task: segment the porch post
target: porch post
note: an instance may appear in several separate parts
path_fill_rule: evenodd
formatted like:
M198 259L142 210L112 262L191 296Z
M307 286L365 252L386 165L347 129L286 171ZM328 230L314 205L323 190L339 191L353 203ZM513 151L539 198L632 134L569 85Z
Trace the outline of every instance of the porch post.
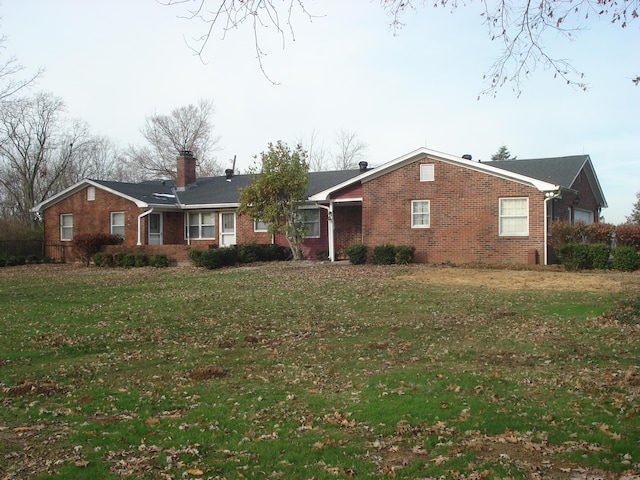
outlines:
M329 260L334 263L335 259L335 242L334 235L335 231L334 226L334 212L333 208L335 203L331 200L329 203L328 216L328 230L329 252Z

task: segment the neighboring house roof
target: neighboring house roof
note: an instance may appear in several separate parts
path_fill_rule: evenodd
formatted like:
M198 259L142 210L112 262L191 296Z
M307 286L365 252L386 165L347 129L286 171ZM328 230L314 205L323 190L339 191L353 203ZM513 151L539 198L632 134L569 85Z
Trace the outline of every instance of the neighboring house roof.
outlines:
M425 148L421 148L390 161L376 168L372 169L353 178L332 186L311 196L310 199L314 201L328 201L332 194L351 185L356 181L366 182L406 165L425 158L430 158L448 163L454 164L491 175L532 186L543 192L554 192L560 190L561 185L547 181L492 166L487 163L474 161Z
M585 155L580 155L546 158L515 160L510 160L483 162L484 164L548 182L557 184L566 189L571 189L580 172L584 169L596 200L602 207L608 206L589 156Z
M197 179L195 184L182 191L175 191L175 180L158 180L133 183L86 179L68 188L34 207L32 211L39 212L88 186L95 186L132 201L140 208L190 209L197 208L216 208L235 207L239 205L239 190L251 184L251 175L234 175L230 180L226 176L206 177ZM341 171L317 172L309 172L309 184L306 197L308 197L333 185L343 182L360 174L361 170L345 170Z

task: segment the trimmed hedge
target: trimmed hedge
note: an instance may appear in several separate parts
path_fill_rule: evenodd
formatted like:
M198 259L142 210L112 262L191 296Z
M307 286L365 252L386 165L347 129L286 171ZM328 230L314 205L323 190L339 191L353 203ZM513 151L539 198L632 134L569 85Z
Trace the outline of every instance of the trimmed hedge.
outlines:
M624 271L634 271L640 268L640 256L638 252L634 247L628 246L624 246L620 247L617 247L612 250L612 265L614 269Z
M348 257L351 264L355 265L364 264L366 263L369 249L365 245L359 244L355 244L349 246L345 248L345 253Z

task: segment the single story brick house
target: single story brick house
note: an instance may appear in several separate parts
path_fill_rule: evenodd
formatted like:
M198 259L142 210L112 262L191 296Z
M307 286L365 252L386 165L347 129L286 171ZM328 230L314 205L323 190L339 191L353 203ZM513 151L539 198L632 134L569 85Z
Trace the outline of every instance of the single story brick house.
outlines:
M551 256L548 244L550 223L560 220L598 222L601 211L607 205L590 158L586 155L540 159L479 162L466 155L461 157L421 148L371 169L362 161L359 169L327 172L311 172L305 208L309 231L302 250L307 258L343 259L346 246L358 243L373 247L384 243L414 246L416 262L549 263ZM85 179L36 206L32 209L42 217L45 255L55 258L74 258L70 243L74 234L103 232L121 235L125 239L120 247L130 251L165 252L172 260L184 260L189 248L226 247L241 243L275 243L286 245L286 239L269 235L264 224L236 214L239 203L239 189L250 184L250 175L236 175L230 170L220 177L196 178L196 159L187 151L177 156L177 179L173 180L130 183Z

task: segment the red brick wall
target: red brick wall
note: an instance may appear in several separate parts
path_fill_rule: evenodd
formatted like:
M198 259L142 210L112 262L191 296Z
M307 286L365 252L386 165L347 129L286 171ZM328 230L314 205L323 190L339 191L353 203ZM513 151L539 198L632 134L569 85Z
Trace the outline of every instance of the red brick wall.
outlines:
M537 189L445 162L426 159L395 170L363 184L363 198L362 219L364 244L372 247L386 243L397 245L410 245L416 248L415 261L434 263L500 262L527 263L529 249L536 249L542 257L544 242L544 196ZM529 197L529 235L525 237L500 237L498 231L499 197ZM431 228L411 228L411 200L430 200L431 216ZM435 163L435 182L419 182L419 163Z
M73 214L73 235L91 233L111 233L111 212L125 212L125 226L124 245L137 245L137 217L144 211L130 201L105 191L99 188L95 188L95 200L91 201L87 200L87 187L80 191L64 199L45 210L43 217L45 226L43 236L45 247L45 255L57 258L61 249L57 246L64 246L66 260L75 259L76 255L71 251L70 242L60 240L60 214Z
M362 208L359 206L346 206L334 205L334 218L336 227L335 236L335 243L336 259L346 259L345 248L351 245L362 243Z

